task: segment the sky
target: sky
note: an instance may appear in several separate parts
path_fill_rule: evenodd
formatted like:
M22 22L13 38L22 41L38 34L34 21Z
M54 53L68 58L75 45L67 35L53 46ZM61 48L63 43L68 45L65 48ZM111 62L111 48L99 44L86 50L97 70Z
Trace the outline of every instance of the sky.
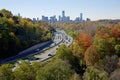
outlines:
M79 17L81 12L82 14L83 12L83 19L90 18L91 20L108 19L120 19L120 0L1 0L0 3L0 9L4 9L2 8L9 10L15 15L17 15L19 12L22 17L33 18L39 17L41 20L41 16L44 15L49 17L55 15L56 15L57 18L61 14L64 9L66 16L70 16L72 18L70 19L75 19L75 17Z

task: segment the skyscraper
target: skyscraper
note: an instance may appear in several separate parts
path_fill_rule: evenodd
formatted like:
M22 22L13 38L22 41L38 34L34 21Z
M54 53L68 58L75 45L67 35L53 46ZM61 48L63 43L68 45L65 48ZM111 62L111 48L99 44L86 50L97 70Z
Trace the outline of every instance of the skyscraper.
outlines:
M49 22L48 17L44 16L42 16L42 21Z
M61 21L61 16L59 14L59 20L57 21Z
M84 14L80 13L80 21L84 20L83 19L83 15Z
M62 17L65 17L65 11L62 11Z

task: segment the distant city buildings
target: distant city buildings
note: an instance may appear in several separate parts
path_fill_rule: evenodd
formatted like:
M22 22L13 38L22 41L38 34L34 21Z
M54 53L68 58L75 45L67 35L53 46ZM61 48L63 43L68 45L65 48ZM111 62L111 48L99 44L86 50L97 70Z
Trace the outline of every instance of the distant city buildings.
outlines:
M62 16L59 16L59 22L70 22L70 16L65 16L65 11L62 11Z
M49 23L53 23L58 21L57 20L56 16L51 16L49 22Z
M75 20L70 20L70 16L66 16L65 13L65 11L62 11L62 15L59 15L58 19L57 20L56 15L49 17L43 15L42 17L42 21L48 22L48 23L61 22L67 22L68 23L73 22L77 23L80 22L91 21L90 18L86 18L86 20L83 20L83 13L80 13L80 16L75 18ZM33 22L35 22L39 20L39 18L35 19L37 18L33 18Z
M48 17L44 16L42 16L42 21L49 22Z

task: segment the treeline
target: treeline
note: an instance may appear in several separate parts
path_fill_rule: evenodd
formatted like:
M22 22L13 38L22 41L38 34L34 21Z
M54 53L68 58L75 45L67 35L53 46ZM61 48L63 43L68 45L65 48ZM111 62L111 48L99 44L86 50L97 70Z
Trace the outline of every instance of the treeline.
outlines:
M72 23L58 22L50 24L55 28L58 29L64 29L67 33L68 34L74 38L74 39L82 32L86 32L92 35L93 37L95 34L95 33L99 27L104 26L112 26L119 23L120 21L120 20L108 20L110 19L106 20L108 19L104 20L93 21L87 22L76 23Z
M1 10L0 11L0 60L11 56L16 55L21 51L34 45L40 43L47 41L51 39L53 35L52 30L53 30L50 25L46 23L41 21L35 22L34 23L31 19L27 18L23 18L20 16L14 16L10 11L3 9Z

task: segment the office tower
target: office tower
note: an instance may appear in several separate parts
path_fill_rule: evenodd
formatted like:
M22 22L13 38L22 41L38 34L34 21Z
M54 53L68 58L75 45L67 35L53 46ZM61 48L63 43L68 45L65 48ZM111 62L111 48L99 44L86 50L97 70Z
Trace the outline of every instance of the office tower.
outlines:
M42 16L42 21L49 22L48 17Z
M50 19L50 23L57 22L56 16L51 16Z
M39 21L39 18L37 16L37 21Z
M77 23L80 22L80 18L79 17L75 17L77 18L73 21Z
M61 21L61 16L59 16L59 21Z
M37 21L36 18L33 18L33 22L36 22Z
M83 19L83 15L84 14L80 13L80 21L84 20Z
M65 17L65 11L62 11L62 17Z
M70 20L70 16L67 16L66 19L67 22L71 21Z

